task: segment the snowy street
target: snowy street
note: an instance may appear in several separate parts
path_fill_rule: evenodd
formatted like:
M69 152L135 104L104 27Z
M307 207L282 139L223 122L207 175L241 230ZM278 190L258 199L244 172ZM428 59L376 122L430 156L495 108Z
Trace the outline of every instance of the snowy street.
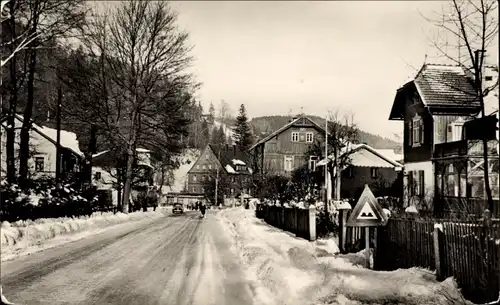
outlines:
M199 213L188 212L184 215L175 217L171 216L163 217L153 222L132 224L108 229L103 233L7 262L2 262L1 272L3 292L9 301L19 304L210 304L253 304L250 285L244 279L236 257L229 252L228 242L220 233L220 229L211 211L204 220L199 218Z
M364 269L362 254L337 255L338 249L333 240L310 242L269 226L254 216L255 211L235 208L218 211L209 211L205 219L199 219L199 213L191 211L181 216L168 215L151 221L132 223L109 228L98 234L40 252L22 256L14 260L3 262L1 271L3 291L9 301L20 304L183 304L272 305L335 304L339 305L386 304L462 304L455 284L451 279L438 283L431 271L414 268L398 270L393 272L381 272Z

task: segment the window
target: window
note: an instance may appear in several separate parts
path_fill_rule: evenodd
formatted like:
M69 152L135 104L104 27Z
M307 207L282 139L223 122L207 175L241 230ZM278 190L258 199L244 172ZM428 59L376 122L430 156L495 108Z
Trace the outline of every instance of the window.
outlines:
M493 79L493 77L491 76L486 76L485 79L487 81L492 81Z
M204 192L205 191L204 187L201 187L201 192Z
M206 169L206 165L202 165L202 169Z
M212 169L212 165L210 163L208 166L209 169Z
M232 188L230 190L232 196L234 193L234 189Z
M284 170L288 172L292 171L293 169L294 157L292 156L285 156L284 159Z
M299 140L299 133L297 132L292 132L292 142L298 142Z
M101 177L101 172L95 172L95 180L100 180L102 176Z
M308 167L310 171L314 171L316 170L316 166L318 158L317 156L310 156L309 161L309 165Z
M196 182L197 180L197 176L195 175L193 175L193 182Z
M377 178L378 176L378 168L371 168L370 170L371 174L371 178Z
M206 155L205 153L205 159L208 160L209 158L208 152Z
M192 192L195 193L196 193L196 186L193 186L192 188Z
M231 178L231 182L234 183L235 182L235 178L233 175Z
M44 170L44 157L36 157L35 160L35 171L39 172L43 172Z
M424 143L424 123L423 118L416 114L414 118L410 121L408 123L409 134L408 134L410 146L417 147Z
M200 169L200 165L199 164L195 167L198 169Z
M205 182L207 177L206 176L202 176L202 181Z
M308 132L307 134L306 132L306 142L311 143L313 142L313 134L312 132Z

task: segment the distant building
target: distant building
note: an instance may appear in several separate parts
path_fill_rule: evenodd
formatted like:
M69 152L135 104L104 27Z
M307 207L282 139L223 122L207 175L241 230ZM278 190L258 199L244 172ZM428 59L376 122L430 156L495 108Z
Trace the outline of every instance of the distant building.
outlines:
M293 119L288 123L259 141L250 148L249 151L252 161L253 166L257 172L264 173L290 175L293 170L298 168L305 164L310 163L314 165L318 160L318 157L310 156L309 160L305 160L307 151L318 137L324 139L325 129L304 115Z
M251 192L250 182L250 177L252 170L248 164L248 154L239 150L236 145L217 145L209 144L202 152L200 156L188 172L187 192L193 194L205 194L208 190L204 189L208 185L215 184L215 179L219 174L219 179L228 182L224 187L227 192L226 197L234 198L242 194L247 194ZM222 185L220 187L222 191Z
M342 151L342 155L349 155L349 164L341 170L340 189L340 198L345 199L357 199L361 194L365 185L368 185L372 191L377 196L388 196L393 195L384 192L389 192L393 189L402 188L402 175L403 165L393 159L395 154L389 150L384 153L365 144L351 144L348 148ZM327 160L323 159L317 163L317 167L323 172ZM328 163L334 162L334 156L330 155ZM328 176L329 186L333 184ZM400 180L401 186L397 185ZM333 191L330 186L329 191Z

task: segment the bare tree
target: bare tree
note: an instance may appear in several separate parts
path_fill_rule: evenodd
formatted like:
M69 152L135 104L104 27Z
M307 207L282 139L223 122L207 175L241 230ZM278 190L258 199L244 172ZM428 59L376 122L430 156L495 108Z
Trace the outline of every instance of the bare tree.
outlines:
M338 110L334 112L329 112L328 121L328 163L327 165L329 174L331 175L334 197L336 200L340 200L340 174L343 169L351 163L350 154L346 153L350 149L352 144L357 143L359 130L354 120L354 115L341 114ZM326 158L325 153L325 148L324 137L321 139L317 139L310 148L306 156L317 156L321 158Z
M90 67L74 82L74 94L79 95L77 88L87 84L95 91L96 95L81 96L80 108L86 112L86 118L79 115L78 119L92 121L105 131L116 150L122 150L126 158L122 205L123 211L128 212L128 208L136 158L136 148L143 147L162 154L167 160L181 152L181 136L186 134L189 120L186 116L185 106L192 100L192 94L195 88L191 75L184 72L192 60L189 54L190 48L187 43L188 34L178 30L176 23L177 15L170 8L166 2L130 1L113 9L104 16L97 16L87 29L85 42L86 50L93 60Z
M474 96L480 104L480 114L482 118L487 115L485 107L485 99L493 91L498 89L498 73L496 73L497 79L488 86L486 84L484 80L483 73L486 66L486 50L489 48L495 48L498 43L498 0L485 0L475 1L469 0L463 1L453 0L448 7L443 9L438 18L425 18L435 25L438 30L437 38L431 40L433 45L443 57L462 67L475 80L472 84L474 88ZM488 159L488 139L483 137L482 142L483 149L484 171L483 169L485 188L489 210L493 209L492 191L490 185ZM446 38L450 36L456 39L456 43L451 43L440 34L444 34ZM469 91L465 94L471 94Z

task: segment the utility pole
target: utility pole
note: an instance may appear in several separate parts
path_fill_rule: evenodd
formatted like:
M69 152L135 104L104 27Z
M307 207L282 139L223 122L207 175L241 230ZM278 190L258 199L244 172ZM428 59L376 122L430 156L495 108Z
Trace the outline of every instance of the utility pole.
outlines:
M217 166L216 173L215 190L215 204L218 205L218 200L217 202L218 196L218 188L219 172L219 166ZM218 155L218 160L220 160L220 149L222 148L219 148Z
M62 89L60 84L58 87L57 108L56 114L57 120L57 135L56 144L57 142L56 151L56 182L58 186L60 186L61 180L61 176L62 154L60 141L61 123L61 113L62 93Z
M328 154L328 117L326 117L325 120L325 160L326 160L324 173L325 177L325 212L328 213L328 165L329 161Z

